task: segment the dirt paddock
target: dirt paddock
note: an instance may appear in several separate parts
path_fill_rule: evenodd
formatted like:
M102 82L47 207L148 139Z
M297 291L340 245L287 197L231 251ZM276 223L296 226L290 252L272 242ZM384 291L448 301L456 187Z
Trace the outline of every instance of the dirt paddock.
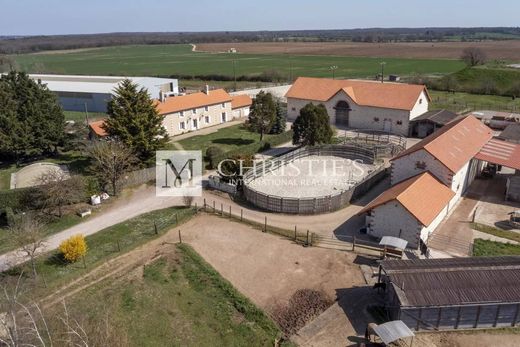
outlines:
M217 43L197 44L196 51L219 52L224 52L234 47L238 53L273 54L284 53L298 55L330 55L367 57L426 58L459 59L465 47L478 47L485 51L486 55L491 59L520 60L520 40L504 41L462 42L426 42L372 43L350 42L290 42L286 43L270 42L230 43Z
M294 244L290 241L273 235L264 233L247 225L210 215L200 215L182 226L182 241L189 244L224 277L228 280L241 292L262 308L267 309L275 302L285 302L297 289L306 288L322 290L329 295L331 299L336 299L336 290L365 284L363 277L358 265L354 264L355 254L319 248L308 248Z

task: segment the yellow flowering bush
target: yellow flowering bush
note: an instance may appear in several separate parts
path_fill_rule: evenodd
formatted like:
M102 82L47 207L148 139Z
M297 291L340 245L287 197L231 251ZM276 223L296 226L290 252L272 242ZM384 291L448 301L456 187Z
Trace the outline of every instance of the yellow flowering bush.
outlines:
M87 252L87 246L84 235L79 234L71 237L60 244L59 249L65 259L70 262L75 262L82 258Z

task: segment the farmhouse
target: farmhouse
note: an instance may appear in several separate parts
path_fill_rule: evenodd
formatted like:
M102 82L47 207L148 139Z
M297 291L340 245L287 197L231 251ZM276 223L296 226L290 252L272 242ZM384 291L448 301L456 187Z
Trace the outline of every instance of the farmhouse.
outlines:
M170 136L181 134L189 131L193 131L231 121L232 120L247 117L252 101L247 95L231 96L223 89L211 90L206 86L205 91L181 96L175 96L169 97L161 102L157 102L157 108L161 116L163 116L163 125L168 132Z
M330 123L339 127L383 131L406 136L410 133L410 121L427 112L430 99L427 89L424 85L416 85L397 83L384 83L372 81L354 80L340 80L300 77L295 82L286 94L289 120L293 120L297 118L301 109L308 103L321 104L325 105L330 119Z
M162 124L170 136L174 136L190 131L194 131L211 126L220 124L234 120L247 117L249 114L252 101L247 95L231 96L223 89L213 90L206 89L204 92L200 92L186 95L168 97L162 101L156 100L156 107L162 119ZM107 133L103 128L104 120L101 120L89 123L89 138L92 140L106 137Z
M385 307L391 319L401 319L411 330L440 330L515 327L520 321L520 256L508 257L483 257L400 260L383 260L380 265L379 279L380 287L384 288Z
M408 149L402 152L391 160L391 181L392 187L366 206L360 213L368 213L366 220L368 234L375 237L390 236L400 237L408 241L410 248L418 248L422 243L426 244L430 235L441 222L483 168L486 161L494 162L495 158L480 159L476 158L492 138L492 130L473 117L469 116L455 120Z
M160 99L165 96L175 94L179 92L177 79L170 79L147 77L127 77L105 76L56 75L32 74L28 76L48 86L48 89L57 94L61 105L64 110L71 111L106 112L108 103L112 97L114 91L124 79L129 79L141 88L145 88L148 92L151 98Z

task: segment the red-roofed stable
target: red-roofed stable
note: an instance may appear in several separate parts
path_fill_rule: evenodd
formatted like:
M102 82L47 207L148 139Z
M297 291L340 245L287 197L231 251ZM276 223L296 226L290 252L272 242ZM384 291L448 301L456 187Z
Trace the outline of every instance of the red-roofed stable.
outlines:
M300 77L294 83L285 96L288 98L292 98L325 102L341 91L345 92L355 103L361 106L368 106L393 109L406 110L412 110L423 91L429 99L427 88L423 85L417 85L397 83L382 83L373 81L351 80L337 80L321 78L316 78Z
M244 94L245 95L240 95L232 96L232 109L247 107L252 105L252 100L249 96Z
M439 181L428 172L426 172L403 181L384 192L371 202L363 209L358 214L362 214L372 210L377 207L392 201L397 201L420 222L423 226L429 226L455 195L453 191Z
M448 124L392 159L393 161L412 153L422 149L426 151L438 160L452 172L455 173L458 171L476 155L493 136L492 130L485 125L473 116L468 116L454 121Z

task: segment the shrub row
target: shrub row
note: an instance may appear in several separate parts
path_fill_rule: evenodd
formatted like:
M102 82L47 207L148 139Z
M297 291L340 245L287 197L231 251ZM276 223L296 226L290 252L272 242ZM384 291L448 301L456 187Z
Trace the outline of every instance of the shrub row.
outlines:
M236 81L259 82L285 82L288 80L288 76L284 74L277 70L268 70L270 71L265 71L259 74L255 74L241 75L236 77ZM234 81L234 76L230 75L217 74L195 75L176 74L167 76L167 77L172 78L186 80L192 80L215 81L223 81L225 82Z
M0 212L4 212L6 208L10 207L13 211L18 212L29 210L37 207L37 201L39 201L38 197L41 195L41 191L36 188L32 187L30 188L23 188L0 191Z

